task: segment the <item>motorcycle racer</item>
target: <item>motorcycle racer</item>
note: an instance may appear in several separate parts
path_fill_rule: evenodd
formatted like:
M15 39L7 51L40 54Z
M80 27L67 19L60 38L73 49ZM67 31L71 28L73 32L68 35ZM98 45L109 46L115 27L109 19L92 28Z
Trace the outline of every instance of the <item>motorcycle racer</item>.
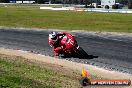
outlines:
M54 48L53 49L55 56L59 56L59 55L61 52L63 48L63 45L60 44L60 42L64 35L65 37L66 33L64 32L51 32L49 35L48 40L50 41L48 41L50 46Z
M87 58L88 56L88 55L78 44L75 38L75 36L69 33L63 32L51 32L48 37L48 42L51 47L53 47L53 51L55 56L63 55L61 56L63 57L74 57L83 58Z

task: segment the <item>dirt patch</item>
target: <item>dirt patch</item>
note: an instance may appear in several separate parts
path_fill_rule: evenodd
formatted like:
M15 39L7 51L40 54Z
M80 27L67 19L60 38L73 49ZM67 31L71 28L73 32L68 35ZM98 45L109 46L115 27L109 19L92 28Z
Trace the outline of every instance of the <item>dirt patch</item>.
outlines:
M80 76L82 67L83 67L87 70L89 71L90 75L92 75L93 79L94 77L98 79L98 78L113 79L128 79L132 80L132 75L118 72L114 71L109 71L104 69L89 65L85 64L78 63L69 61L56 58L42 55L38 54L36 54L28 52L17 50L8 49L0 48L0 54L3 54L13 56L23 57L25 58L29 61L33 63L36 63L42 66L43 68L43 66L56 71L66 73L64 74L69 74L69 76L75 78L73 77L78 78ZM127 86L129 87L124 87L127 88L131 88L132 86Z

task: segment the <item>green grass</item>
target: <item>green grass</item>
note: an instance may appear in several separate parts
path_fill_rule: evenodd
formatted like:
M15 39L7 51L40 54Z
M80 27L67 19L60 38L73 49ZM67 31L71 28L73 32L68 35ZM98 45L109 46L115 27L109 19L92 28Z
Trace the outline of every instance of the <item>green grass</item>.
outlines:
M54 11L44 10L29 8L10 8L6 7L8 8L0 8L0 26L15 27L19 27L36 28L42 28L47 29L45 28L56 29L73 30L78 30L95 31L101 31L118 32L132 32L132 14L128 14L112 13L105 13L87 12L83 12L65 11Z
M67 87L71 88L72 87L77 88L79 87L79 83L78 80L76 80L67 76L60 72L59 73L54 71L50 69L45 68L35 64L36 63L32 63L27 60L22 58L23 57L12 57L1 55L0 56L0 87L4 86L2 87L6 88L4 87L13 88L58 88Z
M18 56L9 56L0 54L0 88L84 88L80 85L79 81L80 77L78 73L69 70L69 71L64 68L59 68L60 66L56 68L55 65L51 66L50 65L52 64L43 63L35 61L31 61L30 59L26 59ZM88 88L121 88L125 88L127 87L115 86L88 86ZM90 75L90 78L93 79L104 79L106 78L101 78L96 75ZM69 72L66 72L67 71Z

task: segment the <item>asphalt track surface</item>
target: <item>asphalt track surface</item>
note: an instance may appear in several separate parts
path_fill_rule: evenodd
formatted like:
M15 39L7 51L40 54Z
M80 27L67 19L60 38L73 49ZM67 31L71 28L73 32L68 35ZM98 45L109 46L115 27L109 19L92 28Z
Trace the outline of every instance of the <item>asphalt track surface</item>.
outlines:
M115 70L120 71L124 73L127 73L132 74L132 37L122 36L117 36L101 35L90 33L81 33L73 32L71 33L75 35L79 45L88 53L90 57L84 59L74 58L59 58L62 59L66 59L72 61L76 61L74 62L89 64L103 68L110 70ZM50 31L41 31L23 30L10 30L0 29L0 47L15 49L27 51L30 51L36 53L42 54L48 56L53 56L52 49L48 44L48 33L49 35Z

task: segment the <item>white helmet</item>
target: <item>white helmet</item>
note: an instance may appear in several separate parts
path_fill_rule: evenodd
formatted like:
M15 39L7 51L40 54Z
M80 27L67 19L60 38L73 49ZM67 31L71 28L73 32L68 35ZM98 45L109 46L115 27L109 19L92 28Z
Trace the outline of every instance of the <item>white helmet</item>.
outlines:
M49 38L53 40L54 41L58 39L57 37L57 33L56 32L52 32L49 34Z

